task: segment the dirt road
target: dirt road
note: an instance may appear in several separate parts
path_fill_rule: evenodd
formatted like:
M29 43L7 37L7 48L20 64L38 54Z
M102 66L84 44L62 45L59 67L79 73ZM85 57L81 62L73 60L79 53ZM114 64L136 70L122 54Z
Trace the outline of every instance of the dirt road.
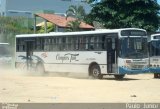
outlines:
M108 77L103 79L103 80L83 78L77 77L72 76L66 77L66 75L60 75L62 76L52 74L48 74L44 76L24 73L24 72L11 71L5 72L7 71L0 71L0 102L10 102L37 103L61 103L65 102L70 103L76 102L85 103L91 102L92 103L97 102L107 103L114 102L112 103L140 102L156 102L156 103L160 102L160 79L153 79L153 75L151 74L130 75L126 75L124 79L124 80L119 81L114 79L114 77Z

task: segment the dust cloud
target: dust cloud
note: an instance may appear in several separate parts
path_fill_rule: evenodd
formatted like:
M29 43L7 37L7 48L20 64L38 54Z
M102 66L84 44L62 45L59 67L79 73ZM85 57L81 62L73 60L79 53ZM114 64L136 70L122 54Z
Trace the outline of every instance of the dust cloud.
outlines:
M8 76L26 76L37 77L35 76L40 77L65 77L69 78L82 79L94 79L86 74L73 73L65 72L61 73L63 72L42 72L44 73L39 72L26 70L18 69L0 69L0 75L6 76L10 77Z

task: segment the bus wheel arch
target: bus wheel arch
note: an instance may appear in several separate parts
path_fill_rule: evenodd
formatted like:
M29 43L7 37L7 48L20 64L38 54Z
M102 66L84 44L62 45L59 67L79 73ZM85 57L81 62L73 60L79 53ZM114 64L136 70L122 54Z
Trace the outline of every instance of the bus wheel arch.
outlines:
M40 73L44 73L45 71L44 64L42 62L38 62L36 65L36 72Z
M101 70L99 64L95 62L92 62L89 66L88 73L89 71L89 76L92 76L94 78L102 79L103 77L102 73L101 75Z

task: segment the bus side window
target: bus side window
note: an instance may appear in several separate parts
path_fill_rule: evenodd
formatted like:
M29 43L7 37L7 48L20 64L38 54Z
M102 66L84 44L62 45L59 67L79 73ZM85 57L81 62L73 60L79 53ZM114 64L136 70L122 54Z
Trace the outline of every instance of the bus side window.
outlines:
M44 38L40 38L40 51L44 51Z
M100 37L96 36L95 36L94 41L94 46L95 50L101 50L100 45Z
M70 45L71 43L71 48L68 50L74 50L74 48L75 38L73 37L71 37L71 41Z
M37 51L41 51L43 47L42 48L42 43L41 38L36 38L36 49Z
M86 38L88 37L83 36L81 37L80 38L80 42L79 49L82 50L86 50L87 47L88 49L86 41L88 40Z
M54 37L50 40L52 40L52 46L51 44L52 48L52 51L55 51L56 49L56 37Z
M52 40L53 39L49 38L49 51L52 51Z
M17 45L16 46L16 51L19 52L20 50L20 42L18 38L16 41Z
M101 41L102 46L102 50L105 50L106 48L106 40L105 36L102 36L101 40L102 42Z
M89 47L89 37L85 37L85 49L88 50L89 49L88 45Z
M83 48L83 37L79 37L79 50L82 50Z
M58 43L57 42L58 50L59 51L63 50L62 49L62 38L61 37L57 37Z
M61 51L66 50L66 37L62 37L61 40L62 40L61 43L62 47L61 50L63 50Z
M90 44L89 48L90 50L94 50L94 38L93 35L90 39Z
M49 51L49 39L47 38L45 39L44 40L44 49L45 51Z
M97 36L98 40L97 38L97 42L98 50L102 50L102 36Z
M116 50L115 49L115 46L116 38L112 38L112 49Z
M75 50L79 50L79 39L80 38L76 37L75 42Z
M24 39L19 39L19 43L18 47L19 45L18 50L21 52L25 51L25 44Z

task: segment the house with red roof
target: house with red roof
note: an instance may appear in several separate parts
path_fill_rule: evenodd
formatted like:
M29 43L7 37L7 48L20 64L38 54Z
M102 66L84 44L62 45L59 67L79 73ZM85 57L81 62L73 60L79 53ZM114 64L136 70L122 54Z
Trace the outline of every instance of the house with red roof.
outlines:
M39 17L44 19L45 31L48 31L46 30L47 28L47 22L51 22L51 23L55 24L56 28L55 31L60 32L64 32L68 27L69 29L68 24L70 21L75 21L76 19L71 17L67 17L67 18L64 16L53 14L46 14L40 13L42 14L35 14L35 19L34 17L35 21L34 31L36 31L36 25L39 25L37 24L36 23L36 18ZM81 21L79 28L84 31L90 30L94 30L95 28L92 26L86 23Z

